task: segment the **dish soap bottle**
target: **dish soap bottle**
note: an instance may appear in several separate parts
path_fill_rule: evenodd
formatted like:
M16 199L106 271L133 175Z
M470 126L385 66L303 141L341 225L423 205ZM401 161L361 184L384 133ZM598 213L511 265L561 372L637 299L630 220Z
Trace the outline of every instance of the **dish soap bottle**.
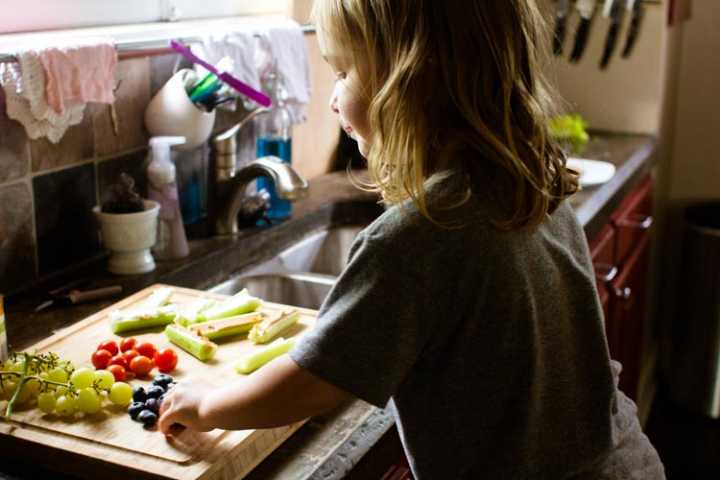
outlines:
M292 147L291 130L292 126L291 117L285 102L286 94L282 84L281 77L276 71L272 70L266 76L263 83L272 101L271 111L263 115L257 117L256 122L257 131L256 158L272 155L278 157L284 162L290 164L292 156ZM266 177L260 177L257 181L256 186L258 191L265 190L270 194L270 207L265 216L271 221L286 219L291 215L291 202L278 197L272 180Z
M176 168L171 159L171 146L185 144L185 137L160 136L151 138L149 144L151 148L151 160L147 170L148 182L148 197L160 204L157 239L156 243L152 250L157 259L175 259L187 256L189 251L180 208L176 177Z
M4 298L2 294L0 294L0 362L6 360L8 356L8 349L6 329L4 310L3 302Z

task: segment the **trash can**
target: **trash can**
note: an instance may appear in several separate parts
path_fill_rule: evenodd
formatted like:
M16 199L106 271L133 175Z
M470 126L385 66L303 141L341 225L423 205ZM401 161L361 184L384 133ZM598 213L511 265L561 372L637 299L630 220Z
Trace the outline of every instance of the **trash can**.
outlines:
M685 223L679 286L678 308L672 324L672 349L669 367L670 397L678 405L696 413L716 419L720 417L720 201L690 206L685 213Z

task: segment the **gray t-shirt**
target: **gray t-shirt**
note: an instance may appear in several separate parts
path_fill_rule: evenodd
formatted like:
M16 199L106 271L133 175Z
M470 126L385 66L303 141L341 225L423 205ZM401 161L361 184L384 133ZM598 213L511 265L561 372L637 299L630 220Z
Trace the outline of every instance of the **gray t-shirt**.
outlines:
M475 198L452 213L466 223L460 228L444 229L423 218L411 203L392 207L356 237L347 266L321 308L316 328L305 336L291 356L297 364L329 382L381 408L391 399L400 435L416 479L613 478L664 478L662 464L638 424L634 404L616 389L618 364L610 362L591 263L584 234L566 201L535 231L500 232L487 219L493 208L490 202Z

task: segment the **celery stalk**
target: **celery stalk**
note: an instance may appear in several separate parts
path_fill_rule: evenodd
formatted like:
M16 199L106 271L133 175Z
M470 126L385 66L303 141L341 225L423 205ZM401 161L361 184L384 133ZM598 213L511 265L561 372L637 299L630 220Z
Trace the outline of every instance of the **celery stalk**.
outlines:
M278 338L273 342L254 352L248 354L240 358L235 364L235 368L238 373L245 374L251 373L275 358L290 351L295 344L295 340L291 338L290 339Z
M293 310L288 312L283 312L279 315L275 317L266 319L260 323L253 326L249 333L248 337L253 343L258 344L269 342L284 330L297 322L300 318L300 312L297 310Z
M263 313L257 312L235 316L189 325L187 328L198 335L213 340L239 334L248 332L252 327L263 320L267 316Z
M261 299L251 296L246 288L229 298L220 302L212 307L199 314L198 318L202 318L202 321L208 321L252 312L258 309L262 303Z
M205 298L201 298L194 301L181 309L175 321L177 323L186 327L193 324L198 323L204 319L201 315L204 311L212 307L217 304L217 300Z
M210 360L214 355L217 349L217 345L209 340L195 334L191 331L175 324L169 324L164 331L168 339L173 343L194 356L204 362Z
M172 294L173 290L169 287L163 287L156 290L143 301L140 305L139 309L147 309L151 310L161 306L167 305Z
M125 311L115 311L110 314L110 323L111 329L114 334L118 334L129 331L149 328L166 325L174 321L176 314L176 305L165 305L153 308L146 308L141 310Z

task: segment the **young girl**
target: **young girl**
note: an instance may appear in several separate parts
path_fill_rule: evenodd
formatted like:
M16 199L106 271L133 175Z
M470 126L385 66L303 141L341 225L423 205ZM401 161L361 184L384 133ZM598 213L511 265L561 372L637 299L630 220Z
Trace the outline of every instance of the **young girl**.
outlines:
M198 430L274 427L322 413L355 396L383 408L391 398L397 424L415 479L497 478L598 479L664 479L660 459L639 427L634 404L617 389L619 365L609 359L594 277L584 234L565 199L577 189L576 177L565 168L563 156L546 131L550 100L539 66L541 47L549 43L541 34L541 15L534 0L315 0L314 14L321 48L337 79L330 105L367 160L372 183L389 207L385 213L357 236L348 265L321 308L317 325L288 356L279 358L247 378L220 389L180 384L165 399L159 428L167 434L174 423Z

